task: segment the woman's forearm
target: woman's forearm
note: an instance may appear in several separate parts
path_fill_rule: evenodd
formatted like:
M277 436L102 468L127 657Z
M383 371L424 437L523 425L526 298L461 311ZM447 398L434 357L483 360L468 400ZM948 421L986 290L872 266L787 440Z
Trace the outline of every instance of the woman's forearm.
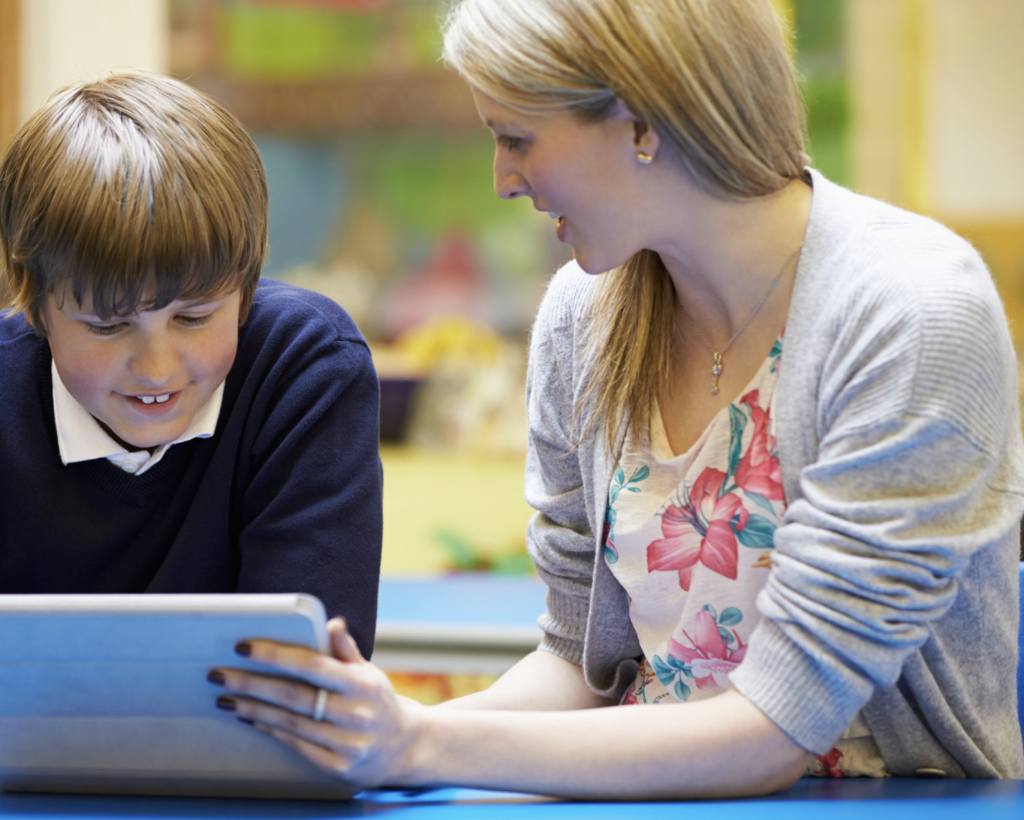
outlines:
M501 679L496 691L446 706L428 707L397 696L383 671L361 658L355 643L339 620L328 624L334 657L321 655L308 648L265 641L247 641L245 652L250 659L278 669L278 676L227 668L214 670L209 680L227 691L217 704L275 737L324 769L361 788L384 785L450 785L525 791L570 797L617 799L659 799L758 795L788 786L800 776L813 758L735 689L697 703L591 708L609 703L588 690L579 667L546 652L532 653Z
M670 704L563 712L509 712L444 709L421 709L411 725L413 740L395 776L396 782L412 785L462 785L481 788L517 790L580 798L634 799L718 797L763 794L790 786L803 772L814 757L794 743L751 703L734 690L709 700L691 704Z
M586 684L579 667L547 651L539 650L524 657L486 690L439 704L437 708L452 708L482 710L517 710L536 711L571 710L607 706L613 702L594 693Z

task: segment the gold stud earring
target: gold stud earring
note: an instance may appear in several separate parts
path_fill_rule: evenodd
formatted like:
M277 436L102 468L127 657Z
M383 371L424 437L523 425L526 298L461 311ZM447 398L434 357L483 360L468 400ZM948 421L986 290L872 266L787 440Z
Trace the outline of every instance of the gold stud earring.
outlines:
M638 161L643 165L649 165L653 162L654 156L641 151L638 151L636 155Z

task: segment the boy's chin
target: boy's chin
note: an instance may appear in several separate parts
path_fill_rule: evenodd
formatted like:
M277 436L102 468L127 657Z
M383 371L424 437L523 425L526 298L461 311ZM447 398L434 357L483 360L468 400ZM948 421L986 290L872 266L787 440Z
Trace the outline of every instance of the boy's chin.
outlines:
M116 442L127 450L132 452L147 451L151 452L161 446L175 440L177 436L169 437L165 435L161 435L155 431L123 430L119 432L102 421L97 420L106 433Z

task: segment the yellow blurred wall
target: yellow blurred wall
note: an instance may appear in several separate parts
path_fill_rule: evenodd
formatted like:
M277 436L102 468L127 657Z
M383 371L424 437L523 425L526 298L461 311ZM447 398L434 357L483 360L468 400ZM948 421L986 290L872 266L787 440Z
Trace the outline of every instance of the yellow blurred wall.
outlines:
M525 456L436 451L393 446L381 448L384 473L384 532L382 572L393 575L441 573L452 569L452 555L445 545L452 537L466 543L486 562L525 551L525 531L532 511L523 498Z
M9 21L18 28L19 48L16 85L18 118L21 123L47 99L54 90L71 82L96 78L109 71L132 69L159 72L168 70L169 0L4 0L4 22Z
M938 218L971 240L986 258L999 286L1012 324L1024 325L1024 77L1024 3L1020 0L846 0L846 32L851 88L851 184L860 191ZM1024 332L1017 332L1017 347L1024 345Z

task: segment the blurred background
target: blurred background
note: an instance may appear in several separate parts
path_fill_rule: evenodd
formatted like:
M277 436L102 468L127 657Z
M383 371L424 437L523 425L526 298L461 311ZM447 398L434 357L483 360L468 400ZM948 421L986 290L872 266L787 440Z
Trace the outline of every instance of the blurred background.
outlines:
M524 201L500 202L491 189L492 144L460 79L440 64L439 0L0 0L0 148L54 89L70 81L95 78L110 70L134 68L173 74L227 103L250 129L265 159L270 187L270 262L264 274L326 293L348 309L370 341L382 383L382 455L386 474L384 578L430 577L469 570L517 576L531 573L522 535L530 512L521 496L525 435L523 392L526 335L547 279L571 254L555 240L552 222ZM1024 0L774 0L787 25L808 111L809 146L815 165L836 182L936 218L972 240L992 268L1020 347L1024 314ZM418 682L447 696L463 685L450 676Z

